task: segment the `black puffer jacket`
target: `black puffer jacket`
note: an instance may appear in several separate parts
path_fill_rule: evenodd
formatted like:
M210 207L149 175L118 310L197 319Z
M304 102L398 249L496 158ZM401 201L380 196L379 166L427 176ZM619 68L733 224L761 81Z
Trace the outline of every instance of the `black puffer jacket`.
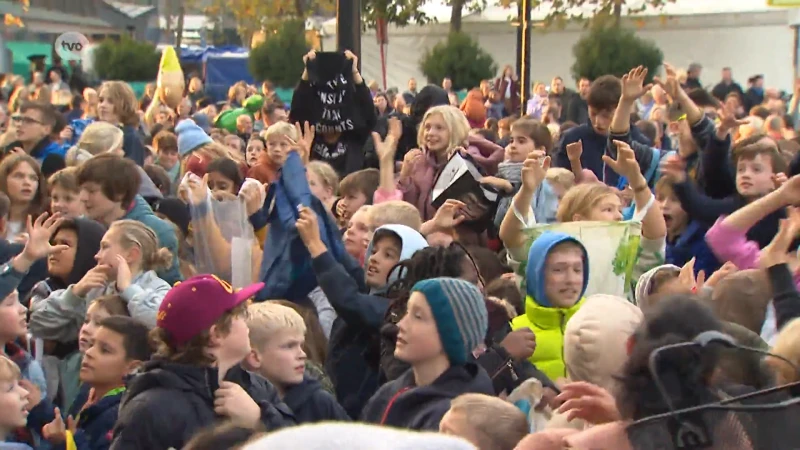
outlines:
M214 413L214 393L219 386L217 368L200 367L155 360L146 364L144 372L131 380L121 404L117 423L114 429L111 450L138 450L182 448L195 433L224 419ZM262 422L269 431L295 424L295 419L287 406L281 402L274 387L266 380L236 366L228 371L224 380L241 385L260 407Z

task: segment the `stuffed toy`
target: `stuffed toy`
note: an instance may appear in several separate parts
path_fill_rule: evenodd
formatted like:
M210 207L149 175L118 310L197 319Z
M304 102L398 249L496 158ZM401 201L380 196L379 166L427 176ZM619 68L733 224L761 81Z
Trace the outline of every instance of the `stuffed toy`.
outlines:
M164 49L162 54L157 81L156 95L162 105L164 104L175 110L182 100L185 89L185 82L184 75L182 70L174 48L170 46Z
M244 102L242 107L234 109L230 109L222 112L214 119L214 127L226 130L231 133L237 133L237 127L236 125L238 117L247 114L254 119L254 114L260 110L264 104L264 97L258 94L256 94L247 98Z

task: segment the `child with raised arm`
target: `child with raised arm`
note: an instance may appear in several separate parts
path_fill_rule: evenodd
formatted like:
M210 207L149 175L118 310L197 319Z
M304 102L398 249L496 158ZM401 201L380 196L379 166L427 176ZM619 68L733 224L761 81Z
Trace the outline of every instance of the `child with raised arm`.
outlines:
M75 340L86 313L86 309L90 301L102 295L119 294L125 299L132 316L140 320L151 328L155 326L157 310L171 286L158 277L155 271L172 263L172 254L164 248L159 248L157 237L151 229L139 222L131 220L115 221L103 237L96 258L99 264L91 269L78 281L63 290L54 291L46 298L31 305L31 330L36 337L66 342Z

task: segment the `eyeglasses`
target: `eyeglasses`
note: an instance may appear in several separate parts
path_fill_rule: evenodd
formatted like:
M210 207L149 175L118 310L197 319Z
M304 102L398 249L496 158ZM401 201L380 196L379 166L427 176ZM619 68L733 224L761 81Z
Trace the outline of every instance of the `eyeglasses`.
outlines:
M16 123L20 123L20 122L27 125L34 124L43 124L43 122L38 120L31 117L24 116L20 115L14 115L13 117L12 115L12 120Z

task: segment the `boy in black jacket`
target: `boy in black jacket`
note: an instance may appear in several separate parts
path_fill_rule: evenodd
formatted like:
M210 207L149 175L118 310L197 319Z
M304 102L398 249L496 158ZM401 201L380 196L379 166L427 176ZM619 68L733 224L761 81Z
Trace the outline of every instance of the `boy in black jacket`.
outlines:
M251 350L243 365L248 369L262 376L274 385L283 401L290 407L299 423L309 423L329 420L340 421L349 421L350 419L333 395L326 391L318 381L305 373L306 355L303 349L306 333L306 325L301 315L291 308L270 301L249 305L247 323L250 332Z
M111 448L117 450L182 448L196 432L220 420L227 419L242 427L256 427L261 423L270 431L295 422L289 407L280 402L275 390L269 382L242 369L239 365L250 352L249 332L245 321L247 301L263 287L262 282L236 291L227 283L212 275L198 275L172 288L161 303L153 336L158 345L154 359L145 365L144 372L130 382L122 402Z
M111 316L101 322L93 337L91 345L86 351L80 369L81 389L88 399L84 405L73 406L65 423L58 408L55 409L55 420L43 427L43 436L52 444L54 449L100 450L109 448L112 430L117 420L120 401L125 391L125 378L150 358L151 351L148 336L148 327L132 318L123 316Z
M461 394L476 393L494 396L494 390L488 374L476 364L468 360L482 341L488 329L487 311L482 294L474 284L460 279L450 278L433 278L417 282L413 287L406 314L398 324L399 330L394 354L397 358L410 364L411 368L399 378L382 386L370 400L364 409L363 416L364 421L414 430L439 430L440 422L450 408L450 402Z

